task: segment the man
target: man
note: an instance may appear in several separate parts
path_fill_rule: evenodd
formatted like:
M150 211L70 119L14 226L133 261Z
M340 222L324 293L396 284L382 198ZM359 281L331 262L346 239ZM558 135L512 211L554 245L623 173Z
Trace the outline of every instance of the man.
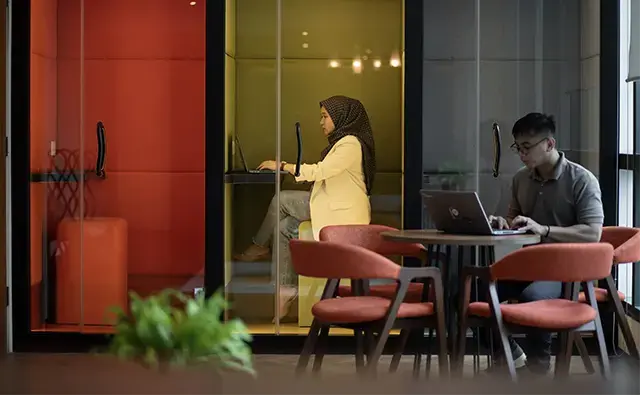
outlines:
M514 124L512 132L515 141L511 147L520 157L525 166L517 172L513 179L511 200L506 218L490 216L492 226L499 229L514 229L523 228L540 236L542 243L559 242L599 242L601 234L604 217L601 199L601 193L598 181L590 171L579 165L568 160L563 153L558 151L555 136L556 127L552 116L539 113L529 113ZM527 335L527 356L513 339L509 338L512 353L517 368L527 367L534 373L546 373L550 370L551 334L546 332L535 332ZM521 303L544 299L557 298L561 296L561 282L526 282L504 281L498 283L498 293L501 300L516 299ZM494 340L494 345L500 344Z

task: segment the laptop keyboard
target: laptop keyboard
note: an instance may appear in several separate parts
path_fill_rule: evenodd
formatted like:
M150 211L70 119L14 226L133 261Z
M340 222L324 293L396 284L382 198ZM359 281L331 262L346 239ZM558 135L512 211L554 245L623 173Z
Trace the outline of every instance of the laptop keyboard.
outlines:
M526 231L520 230L492 230L492 234L497 235L505 235L522 234L526 233Z

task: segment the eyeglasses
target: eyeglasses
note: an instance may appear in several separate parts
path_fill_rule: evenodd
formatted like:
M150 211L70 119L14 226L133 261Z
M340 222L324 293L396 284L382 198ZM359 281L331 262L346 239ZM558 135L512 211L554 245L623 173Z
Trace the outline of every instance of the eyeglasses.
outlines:
M548 139L548 137L546 137L531 145L521 146L514 142L510 147L513 152L517 154L521 154L526 155L529 151Z

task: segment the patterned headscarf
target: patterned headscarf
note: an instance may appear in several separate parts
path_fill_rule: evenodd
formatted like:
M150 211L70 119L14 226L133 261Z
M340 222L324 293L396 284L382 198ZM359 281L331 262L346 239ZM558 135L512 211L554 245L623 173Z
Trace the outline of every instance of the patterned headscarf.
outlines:
M328 136L329 145L321 152L321 160L323 160L332 148L339 140L348 135L355 136L360 142L362 149L362 166L368 195L370 195L372 188L376 170L375 149L374 141L368 116L364 107L361 102L355 99L344 96L333 96L320 102L320 106L325 108L329 114L334 124L335 128Z

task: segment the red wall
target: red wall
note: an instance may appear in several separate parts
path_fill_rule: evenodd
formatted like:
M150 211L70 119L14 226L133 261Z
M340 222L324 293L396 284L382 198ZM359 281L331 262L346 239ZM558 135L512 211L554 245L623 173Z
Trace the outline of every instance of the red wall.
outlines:
M133 275L191 275L200 271L204 264L204 157L205 23L204 0L191 7L187 0L93 0L84 2L84 45L80 42L82 29L79 0L39 0L32 3L31 118L31 161L33 169L47 168L49 140L57 139L57 149L86 149L86 168L95 167L96 137L96 121L103 121L106 127L107 143L106 180L92 180L86 183L92 194L87 203L95 216L121 217L128 222L128 274ZM44 214L45 184L32 184L32 306L39 300L38 285L41 280L41 224Z
M100 120L104 122L107 133L107 180L93 182L91 186L98 216L122 217L129 222L129 274L175 274L190 275L198 272L204 266L204 141L205 23L204 0L193 7L185 0L93 0L85 3L84 124L85 148L95 150L95 123Z

